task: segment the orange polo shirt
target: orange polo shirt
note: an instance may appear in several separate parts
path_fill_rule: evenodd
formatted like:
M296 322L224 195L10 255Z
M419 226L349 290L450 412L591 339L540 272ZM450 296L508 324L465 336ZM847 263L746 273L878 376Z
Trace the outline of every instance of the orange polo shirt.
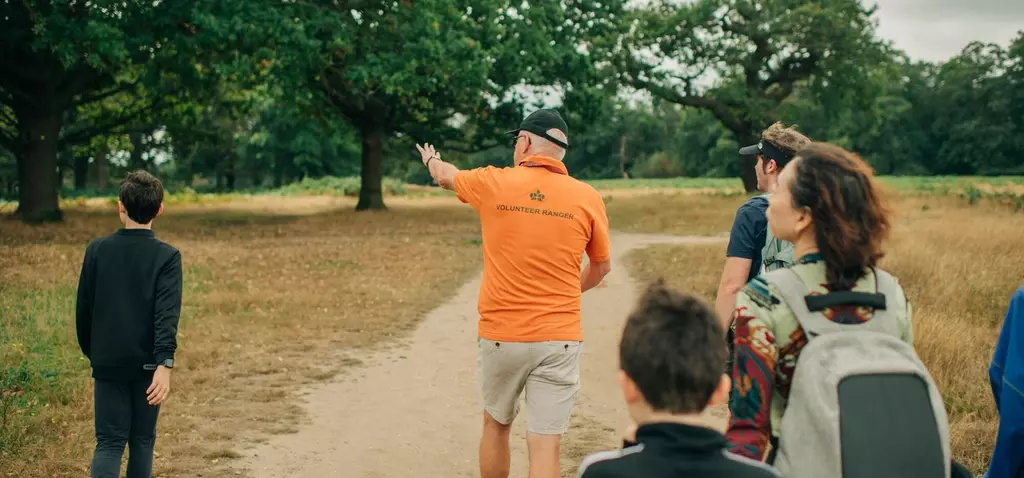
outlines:
M585 250L592 263L610 260L609 226L602 197L593 187L569 176L563 163L553 158L534 156L522 159L518 167L504 168L487 167L457 172L454 181L454 190L461 201L469 204L479 213L482 228L484 269L478 304L479 319L478 332L483 339L511 342L583 341L580 310L582 257Z

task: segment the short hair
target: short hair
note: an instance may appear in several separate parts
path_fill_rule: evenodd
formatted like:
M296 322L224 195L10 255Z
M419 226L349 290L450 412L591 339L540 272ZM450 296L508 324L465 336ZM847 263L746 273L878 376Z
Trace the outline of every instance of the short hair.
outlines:
M727 358L727 346L724 331L709 306L695 296L669 289L660 278L648 286L628 318L620 341L620 367L636 384L645 399L655 410L678 414L699 413L705 409L720 382Z
M145 170L137 170L129 173L121 183L119 189L119 198L125 209L129 218L136 223L143 224L150 223L157 214L163 201L164 191L160 180Z
M811 144L811 140L796 129L796 125L791 125L785 128L781 122L776 122L762 132L761 138L771 143L784 152L792 156L805 147ZM780 168L785 166L789 161L782 163L777 162Z
M531 142L537 150L551 155L560 160L565 158L566 151L564 148L539 135L526 131L531 137ZM547 130L547 134L568 144L568 138L562 131L555 128Z
M822 255L826 266L826 284L829 290L850 290L864 274L867 267L874 267L884 255L882 244L890 232L892 211L876 181L871 167L856 154L835 145L826 143L813 143L798 152L794 171L789 184L793 207L807 208L813 219L813 226L818 248Z

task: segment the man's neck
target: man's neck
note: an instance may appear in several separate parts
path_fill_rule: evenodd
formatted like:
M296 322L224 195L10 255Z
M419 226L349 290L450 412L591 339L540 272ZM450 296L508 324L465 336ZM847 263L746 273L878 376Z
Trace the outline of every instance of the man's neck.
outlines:
M139 224L129 219L124 222L124 229L129 229L129 230L133 229L152 230L152 222L145 224Z
M655 412L637 421L638 426L656 423L669 423L687 425L708 428L707 419L701 414L676 414Z

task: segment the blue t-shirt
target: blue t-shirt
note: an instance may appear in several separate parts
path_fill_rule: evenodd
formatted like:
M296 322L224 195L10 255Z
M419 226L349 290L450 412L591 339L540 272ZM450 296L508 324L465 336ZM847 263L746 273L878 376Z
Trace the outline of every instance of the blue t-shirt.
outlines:
M762 255L762 250L766 242L767 224L766 211L768 207L768 199L759 195L750 198L738 208L731 228L729 242L726 253L727 257L735 257L748 259L752 261L750 270L747 281L757 276L760 270Z

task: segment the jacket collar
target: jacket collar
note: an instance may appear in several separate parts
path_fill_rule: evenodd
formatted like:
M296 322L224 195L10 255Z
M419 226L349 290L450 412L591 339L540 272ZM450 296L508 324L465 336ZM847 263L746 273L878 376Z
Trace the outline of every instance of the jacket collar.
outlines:
M154 232L150 229L135 229L121 228L117 230L117 234L125 236L151 237L155 237Z
M567 169L563 162L551 157L534 155L526 157L519 161L515 166L528 167L540 167L558 174L568 175Z
M703 451L724 449L727 443L726 437L720 433L712 429L699 426L674 423L651 423L639 427L636 432L636 438L637 442L653 448L669 448L679 450Z

